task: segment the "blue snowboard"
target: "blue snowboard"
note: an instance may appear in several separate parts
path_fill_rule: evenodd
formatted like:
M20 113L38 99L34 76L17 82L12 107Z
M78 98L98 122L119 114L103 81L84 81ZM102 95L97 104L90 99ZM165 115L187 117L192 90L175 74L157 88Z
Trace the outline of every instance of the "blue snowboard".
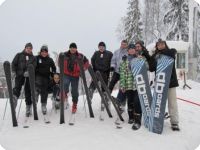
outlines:
M156 133L161 134L163 130L164 118L166 103L167 101L168 91L171 75L174 62L174 59L165 55L159 55L158 59L157 59L156 78L154 91L153 96L153 100L151 106L151 112L152 114L150 119L149 120L149 126L150 131Z
M149 128L149 120L151 117L151 106L152 96L150 87L149 82L147 71L146 61L144 59L140 58L135 58L135 59L131 61L131 70L133 74L133 76L136 82L136 85L140 102L141 107L142 111L142 113L144 121L144 126L147 128Z

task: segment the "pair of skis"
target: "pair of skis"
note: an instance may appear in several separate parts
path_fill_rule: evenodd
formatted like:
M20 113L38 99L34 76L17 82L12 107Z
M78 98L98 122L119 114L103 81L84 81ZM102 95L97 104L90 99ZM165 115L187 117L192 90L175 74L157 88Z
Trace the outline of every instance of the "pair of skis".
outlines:
M109 109L108 104L105 98L104 94L99 86L98 82L99 80L102 86L105 91L107 98L110 99L113 104L116 111L121 121L124 121L123 116L122 118L121 113L114 99L111 95L109 90L102 77L100 73L100 72L97 71L97 73L94 72L91 66L88 67L89 74L90 74L95 85L101 97L107 112L109 117L112 118L112 115ZM64 55L62 52L59 56L60 77L60 86L61 92L60 97L61 101L60 118L60 124L65 123L64 114L64 79L63 81L64 75ZM88 89L85 73L84 68L84 64L82 59L78 57L77 62L80 68L80 73L82 78L85 91L86 95L89 112L91 118L94 118L94 115L91 103L91 99L89 93L89 87ZM74 118L76 114L72 114L71 118ZM68 123L72 125L74 123ZM76 120L74 119L69 119L72 120Z
M60 124L61 124L65 123L64 110L64 105L65 97L66 93L65 95L64 82L64 53L60 53L59 58L60 75ZM89 107L89 113L91 118L94 118L94 114L92 109L91 100L89 96L89 91L87 85L85 74L83 67L83 61L79 59L77 59L79 67L80 67L80 71L84 86L87 99L88 109ZM74 125L75 121L75 113L72 113L70 117L69 124L70 125Z
M131 66L133 75L136 81L137 89L141 106L143 115L144 122L144 126L149 129L150 132L161 134L163 130L164 118L167 96L171 74L174 62L174 59L170 57L164 55L160 55L157 60L156 77L155 87L154 89L153 96L152 96L148 78L147 71L146 63L144 59L139 59L134 63Z
M11 73L11 66L9 61L5 61L3 65L4 66L4 70L6 78L6 79L8 90L10 102L10 104L12 119L13 127L19 126L18 125L17 119L16 117L15 106L13 96L12 84ZM36 104L37 105L35 97L35 69L33 65L31 64L27 67L29 75L29 80L31 92L31 97L33 105L33 110L34 120L38 120L37 108ZM28 123L29 117L27 117L25 118L24 127L26 128L28 127ZM45 123L50 123L45 115L44 118Z

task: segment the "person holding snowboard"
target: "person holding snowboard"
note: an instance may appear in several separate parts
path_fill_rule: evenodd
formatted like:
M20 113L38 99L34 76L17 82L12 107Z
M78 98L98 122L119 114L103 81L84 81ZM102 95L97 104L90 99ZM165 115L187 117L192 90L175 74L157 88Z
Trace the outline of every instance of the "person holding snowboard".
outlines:
M176 70L175 66L175 62L174 60L172 71L168 92L168 109L170 117L171 126L172 130L177 131L179 131L180 130L179 125L179 121L178 108L176 96L176 87L178 87L179 86L177 78ZM159 57L160 54L165 55L171 57L175 60L177 51L175 50L177 49L170 49L167 44L165 40L164 42L162 39L159 39L155 46L156 48L155 52L151 57L150 71L156 71L157 61L156 63L156 58Z
M128 108L128 113L129 119L128 123L131 124L133 124L132 127L133 130L136 130L140 128L141 124L141 119L142 113L139 99L135 81L134 77L131 71L131 62L132 64L135 58L136 60L137 55L136 54L135 45L133 44L129 44L128 49L128 56L124 56L119 68L120 74L120 90L124 93L127 98Z
M78 90L79 88L79 84L80 68L77 61L79 60L77 59L82 59L84 64L84 70L86 70L89 66L89 62L87 58L82 54L78 52L76 43L72 43L69 45L69 49L68 51L64 53L65 58L64 59L64 85L66 96L69 91L69 87L71 83L71 92L73 105L72 106L72 113L76 113L77 109L77 106L79 94Z
M48 86L50 79L51 76L55 73L56 73L56 67L54 62L52 58L50 57L49 56L48 51L48 47L47 45L43 45L40 50L40 52L38 56L36 56L37 65L36 68L35 73L35 77L36 95L36 101L38 101L39 94L41 97L41 108L43 115L46 115L47 113L47 107L46 109L47 104L48 90Z
M103 79L106 84L107 86L108 84L109 76L110 72L110 68L111 60L113 55L111 51L106 50L106 46L104 42L99 42L98 47L99 50L94 53L91 59L91 62L94 72L98 71L100 72ZM94 83L93 81L90 85L89 89L91 97L91 99L92 99L94 91L96 88ZM104 105L102 101L101 102L101 111L104 111ZM102 90L104 91L103 87ZM110 106L110 103L109 104Z
M13 98L15 107L15 109L17 105L17 101L20 95L22 86L24 85L25 96L26 110L26 115L28 118L31 114L31 107L32 103L31 96L31 92L30 88L29 79L28 67L31 63L35 68L36 66L36 60L32 53L33 47L31 43L27 43L23 51L19 53L17 53L12 62L12 73L14 74L15 78L15 85L13 89Z

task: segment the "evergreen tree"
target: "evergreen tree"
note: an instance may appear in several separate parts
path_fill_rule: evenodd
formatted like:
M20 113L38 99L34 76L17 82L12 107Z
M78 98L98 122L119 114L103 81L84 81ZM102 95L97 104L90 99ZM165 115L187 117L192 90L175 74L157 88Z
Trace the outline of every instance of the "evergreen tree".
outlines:
M167 40L182 40L187 42L189 38L189 13L188 0L169 0L170 2L171 8L164 16L164 24L167 25L170 30L167 36Z
M128 11L126 16L122 18L122 20L120 21L124 22L120 24L120 26L124 25L120 31L118 26L118 30L119 34L123 34L125 35L120 35L120 37L125 37L126 40L130 43L130 42L134 42L142 39L142 23L140 19L141 14L140 12L139 5L139 1L137 0L129 0L128 5L129 3Z

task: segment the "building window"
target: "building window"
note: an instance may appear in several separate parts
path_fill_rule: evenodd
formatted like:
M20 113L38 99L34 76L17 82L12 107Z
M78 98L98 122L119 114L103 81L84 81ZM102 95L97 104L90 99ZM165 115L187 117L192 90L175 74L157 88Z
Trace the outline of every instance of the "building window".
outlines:
M177 61L176 65L177 69L181 69L185 68L186 64L185 65L186 61L185 63L186 59L186 54L184 53L177 53Z

